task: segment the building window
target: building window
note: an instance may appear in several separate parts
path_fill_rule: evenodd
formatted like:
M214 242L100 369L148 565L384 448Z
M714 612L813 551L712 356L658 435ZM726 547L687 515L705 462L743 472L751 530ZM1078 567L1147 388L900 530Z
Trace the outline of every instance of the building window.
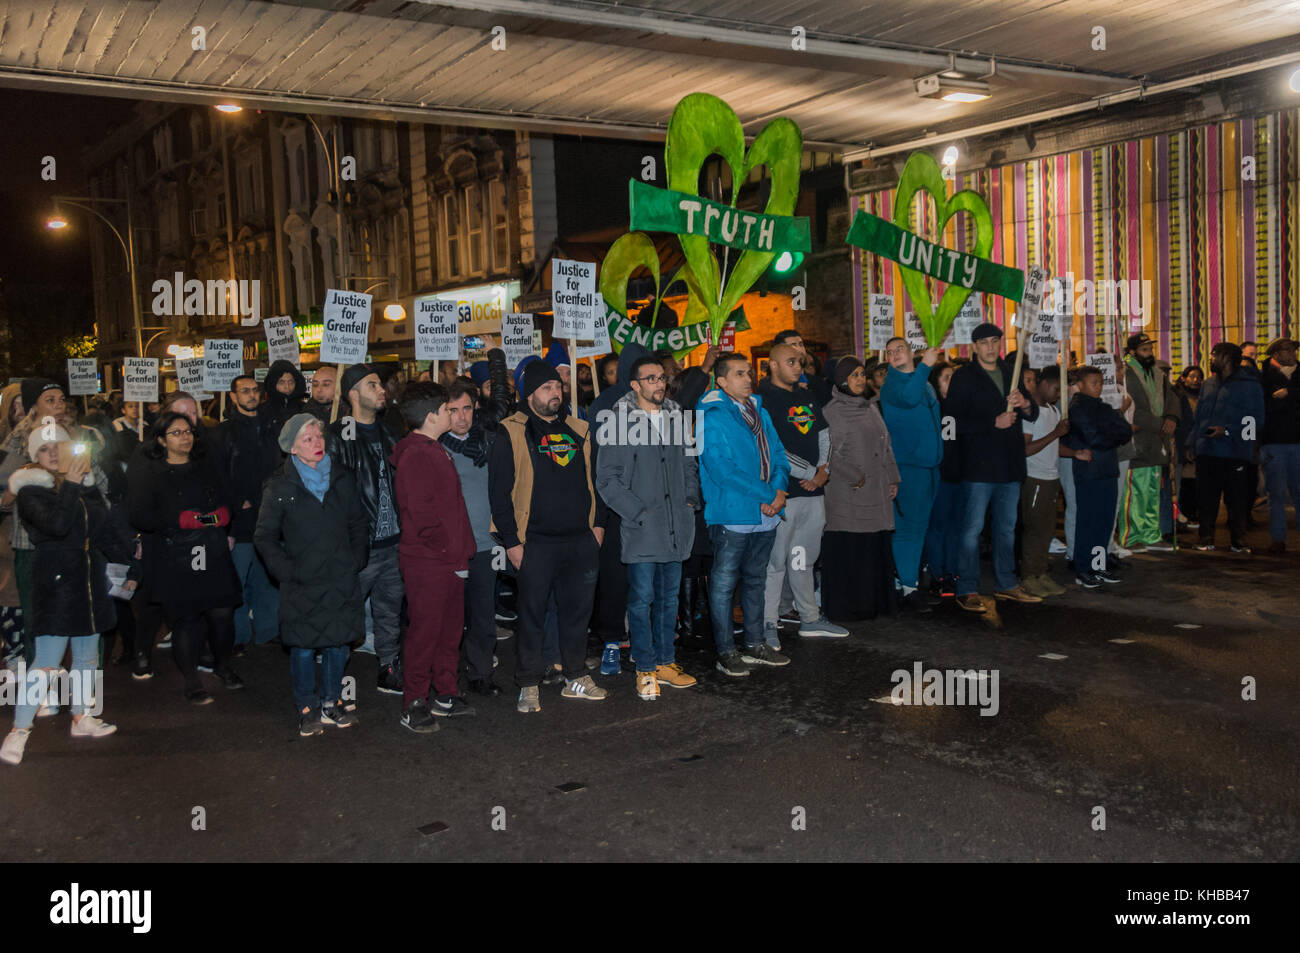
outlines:
M448 278L456 278L463 274L464 268L461 258L462 239L460 234L462 226L461 199L460 192L449 192L442 197L443 210L442 233L444 238L443 253L446 274Z
M491 232L492 261L491 266L493 271L501 272L509 270L509 241L508 212L506 204L505 183L500 180L492 180L488 185Z
M216 216L218 229L225 229L227 225L226 207L226 193L223 191L216 194Z
M485 272L484 261L485 217L483 205L484 190L478 183L464 189L466 208L466 217L469 273L473 275L479 275Z
M191 234L197 238L203 237L208 233L207 214L204 196L198 191L195 195L194 205L191 210Z

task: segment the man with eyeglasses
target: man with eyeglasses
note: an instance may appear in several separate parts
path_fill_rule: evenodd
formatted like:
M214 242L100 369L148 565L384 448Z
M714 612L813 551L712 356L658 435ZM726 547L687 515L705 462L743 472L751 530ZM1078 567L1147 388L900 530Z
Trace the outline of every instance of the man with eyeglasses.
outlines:
M253 376L241 375L231 381L225 420L215 429L216 458L231 488L234 508L229 532L234 541L232 556L243 591L244 605L236 608L234 616L235 638L235 656L239 658L250 643L266 644L278 634L278 590L272 586L253 541L264 484L281 463L277 432L273 426L267 406L261 402L261 389Z
M683 561L690 555L695 535L695 510L702 506L696 460L687 444L686 424L679 406L667 396L667 375L659 357L643 356L632 366L630 392L618 400L609 421L613 437L602 444L594 483L605 503L622 517L621 560L627 567L628 589L627 614L638 697L651 701L659 699L661 684L687 689L697 682L676 663L674 642L678 595Z

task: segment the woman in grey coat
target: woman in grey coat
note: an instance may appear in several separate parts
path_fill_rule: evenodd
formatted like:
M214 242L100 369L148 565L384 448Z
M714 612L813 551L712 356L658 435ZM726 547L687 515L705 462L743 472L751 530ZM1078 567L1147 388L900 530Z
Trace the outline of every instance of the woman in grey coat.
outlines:
M836 622L872 619L881 611L892 611L894 575L890 543L899 477L887 429L878 406L878 397L866 398L868 380L862 365L855 357L842 358L835 366L835 390L824 412L830 431L830 479L825 488L826 525L821 551L823 612Z

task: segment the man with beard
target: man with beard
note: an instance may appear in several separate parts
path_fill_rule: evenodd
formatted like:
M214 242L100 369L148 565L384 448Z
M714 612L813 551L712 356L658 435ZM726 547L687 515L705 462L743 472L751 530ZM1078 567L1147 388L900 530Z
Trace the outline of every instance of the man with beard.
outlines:
M1268 358L1262 374L1262 383L1266 409L1261 445L1260 461L1264 471L1269 500L1270 522L1270 553L1285 552L1286 521L1285 506L1287 492L1300 513L1300 388L1292 383L1297 362L1297 342L1288 338L1280 338L1271 343L1266 352Z
M695 532L695 510L702 506L696 459L688 451L680 406L667 398L667 375L659 357L643 356L632 366L630 392L618 400L611 418L612 439L603 441L595 482L607 505L622 516L621 559L626 564L629 593L626 608L639 698L657 701L662 684L685 689L697 682L676 663L674 640L682 562L691 554Z
M527 363L520 377L521 409L503 421L489 459L489 493L493 529L518 573L517 681L521 690L516 709L522 713L541 711L538 686L543 670L543 629L548 600L554 592L558 607L559 637L565 687L561 693L564 698L602 700L608 695L586 672L586 635L598 573L600 545L603 539L604 507L593 489L588 426L573 416L562 416L563 390L559 372L545 360Z
M1160 489L1162 477L1168 469L1170 461L1168 442L1175 432L1181 414L1178 398L1166 376L1156 365L1152 339L1144 333L1135 333L1128 338L1126 349L1125 389L1132 399L1134 414L1132 426L1134 453L1120 488L1119 544L1133 552L1172 550L1173 546L1163 540L1160 530Z
M322 365L314 371L310 384L310 399L306 401L303 409L328 425L330 422L336 385L337 368L333 365Z
M1244 541L1246 517L1254 487L1249 484L1247 466L1253 458L1265 411L1264 395L1259 376L1252 368L1243 365L1240 348L1228 342L1219 342L1211 351L1212 378L1202 387L1191 437L1196 470L1200 524L1197 548L1203 551L1214 550L1215 528L1221 495L1227 507L1231 552L1249 553Z
M374 633L374 650L379 662L378 691L389 694L403 693L400 665L400 611L404 593L398 555L400 530L391 457L395 443L379 417L386 404L385 390L377 372L365 364L355 364L345 369L341 383L342 395L348 402L351 413L329 426L326 445L334 462L352 472L369 522L369 559L359 577L362 599L370 599Z

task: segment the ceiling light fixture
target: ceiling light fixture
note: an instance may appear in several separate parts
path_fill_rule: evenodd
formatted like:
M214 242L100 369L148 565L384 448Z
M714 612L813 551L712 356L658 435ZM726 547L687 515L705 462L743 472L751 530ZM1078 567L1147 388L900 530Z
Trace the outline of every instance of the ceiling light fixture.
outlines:
M959 103L970 103L990 98L991 94L989 84L978 80L956 79L940 73L921 77L914 80L916 93L921 97Z

